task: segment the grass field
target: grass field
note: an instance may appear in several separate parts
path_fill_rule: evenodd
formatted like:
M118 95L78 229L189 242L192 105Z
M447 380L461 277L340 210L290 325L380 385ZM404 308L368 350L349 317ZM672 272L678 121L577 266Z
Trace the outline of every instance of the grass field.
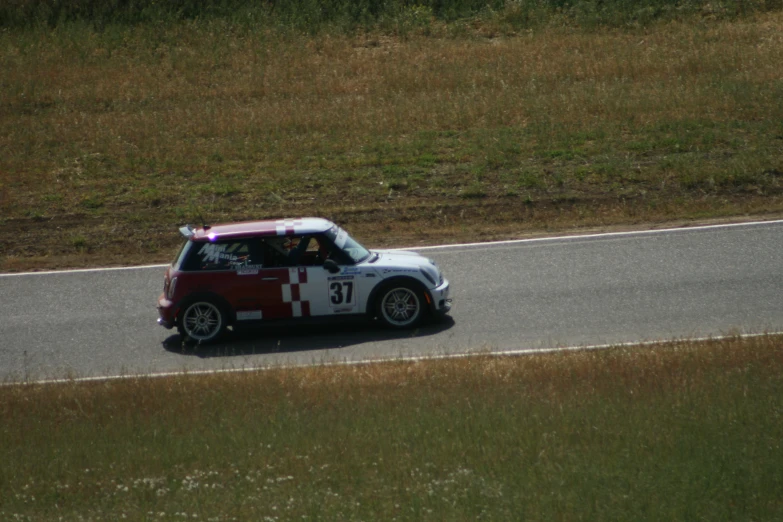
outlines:
M478 357L425 362L271 370L242 374L0 387L0 517L4 520L486 520L651 520L780 520L783 516L783 337L767 337L516 357Z
M514 11L443 21L427 10L411 11L406 28L376 25L365 30L304 32L270 27L261 30L220 18L175 20L160 24L109 24L104 27L75 22L49 27L10 27L0 31L0 221L0 270L13 270L168 261L177 243L177 224L317 214L338 221L370 246L507 238L579 228L744 216L778 216L783 208L783 13L779 10L727 17L705 9L688 17L609 27L552 18L526 29L512 23Z

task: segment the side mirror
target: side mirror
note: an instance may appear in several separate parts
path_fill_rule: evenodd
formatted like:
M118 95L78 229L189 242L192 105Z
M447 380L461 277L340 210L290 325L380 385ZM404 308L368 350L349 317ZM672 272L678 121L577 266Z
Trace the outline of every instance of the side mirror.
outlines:
M340 268L335 261L331 259L326 259L323 264L323 268L331 273L336 273L340 272Z

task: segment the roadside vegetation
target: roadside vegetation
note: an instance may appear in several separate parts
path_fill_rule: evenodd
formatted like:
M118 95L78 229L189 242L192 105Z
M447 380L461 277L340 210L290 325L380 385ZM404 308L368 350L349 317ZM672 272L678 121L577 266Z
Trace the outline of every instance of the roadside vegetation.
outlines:
M361 520L778 520L783 518L783 337L768 337L513 357L483 356L449 360L270 370L237 374L144 378L79 383L10 385L0 387L0 517L4 520Z
M0 271L169 261L177 242L177 224L317 214L338 221L369 246L494 239L582 228L777 214L783 210L783 14L778 1L510 2L264 2L240 9L244 2L132 2L17 0L0 5L0 245Z

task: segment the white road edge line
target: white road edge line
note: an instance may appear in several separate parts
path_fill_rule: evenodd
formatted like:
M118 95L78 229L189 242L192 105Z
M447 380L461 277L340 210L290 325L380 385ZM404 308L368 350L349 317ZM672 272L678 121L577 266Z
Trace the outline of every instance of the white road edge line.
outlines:
M694 226L686 226L662 229L613 232L577 235L557 236L486 242L424 246L416 246L391 249L398 251L414 251L471 247L516 244L551 241L561 241L607 237L619 237L635 235L644 235L659 234L671 232L686 232L712 229L746 227L775 224L783 224L783 219L779 220L761 221ZM16 277L34 275L43 275L77 273L131 270L166 267L170 264L155 264L149 265L76 269L33 272L5 273L0 273L0 277Z
M674 232L686 232L712 229L733 228L748 226L755 226L773 224L783 224L783 220L772 220L768 221L761 221L694 226L685 226L673 228L629 231L597 233L591 234L560 236L550 236L537 238L533 238L487 242L441 245L435 246L413 247L406 250L427 250L452 248L471 247L486 245L497 245L554 241L586 239L618 237L637 235L650 235ZM406 249L394 249L397 250L404 250Z
M120 380L212 375L257 372L313 367L361 366L380 363L399 362L416 362L467 358L484 356L497 357L522 356L566 352L601 350L626 347L664 346L687 342L717 341L731 339L745 339L783 335L783 331L761 333L728 335L653 341L628 342L590 345L494 351L478 351L449 354L418 356L400 356L353 361L339 361L310 364L274 365L226 369L167 372L160 373L119 375L31 381L24 381L0 383L0 387L5 386L19 386L95 382Z
M88 268L82 269L73 269L31 272L5 273L0 273L0 278L5 277L11 277L62 274L97 272L120 271L154 268L162 268L168 266L168 264L157 264L153 265L141 265L133 266L111 267Z

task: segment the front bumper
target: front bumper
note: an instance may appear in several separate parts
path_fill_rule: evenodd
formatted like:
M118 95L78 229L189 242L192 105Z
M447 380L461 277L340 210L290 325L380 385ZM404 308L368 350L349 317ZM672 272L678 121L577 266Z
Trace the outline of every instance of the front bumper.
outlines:
M449 312L452 306L452 300L450 296L450 286L448 280L444 279L442 284L430 291L432 301L431 306L434 313L443 315Z

